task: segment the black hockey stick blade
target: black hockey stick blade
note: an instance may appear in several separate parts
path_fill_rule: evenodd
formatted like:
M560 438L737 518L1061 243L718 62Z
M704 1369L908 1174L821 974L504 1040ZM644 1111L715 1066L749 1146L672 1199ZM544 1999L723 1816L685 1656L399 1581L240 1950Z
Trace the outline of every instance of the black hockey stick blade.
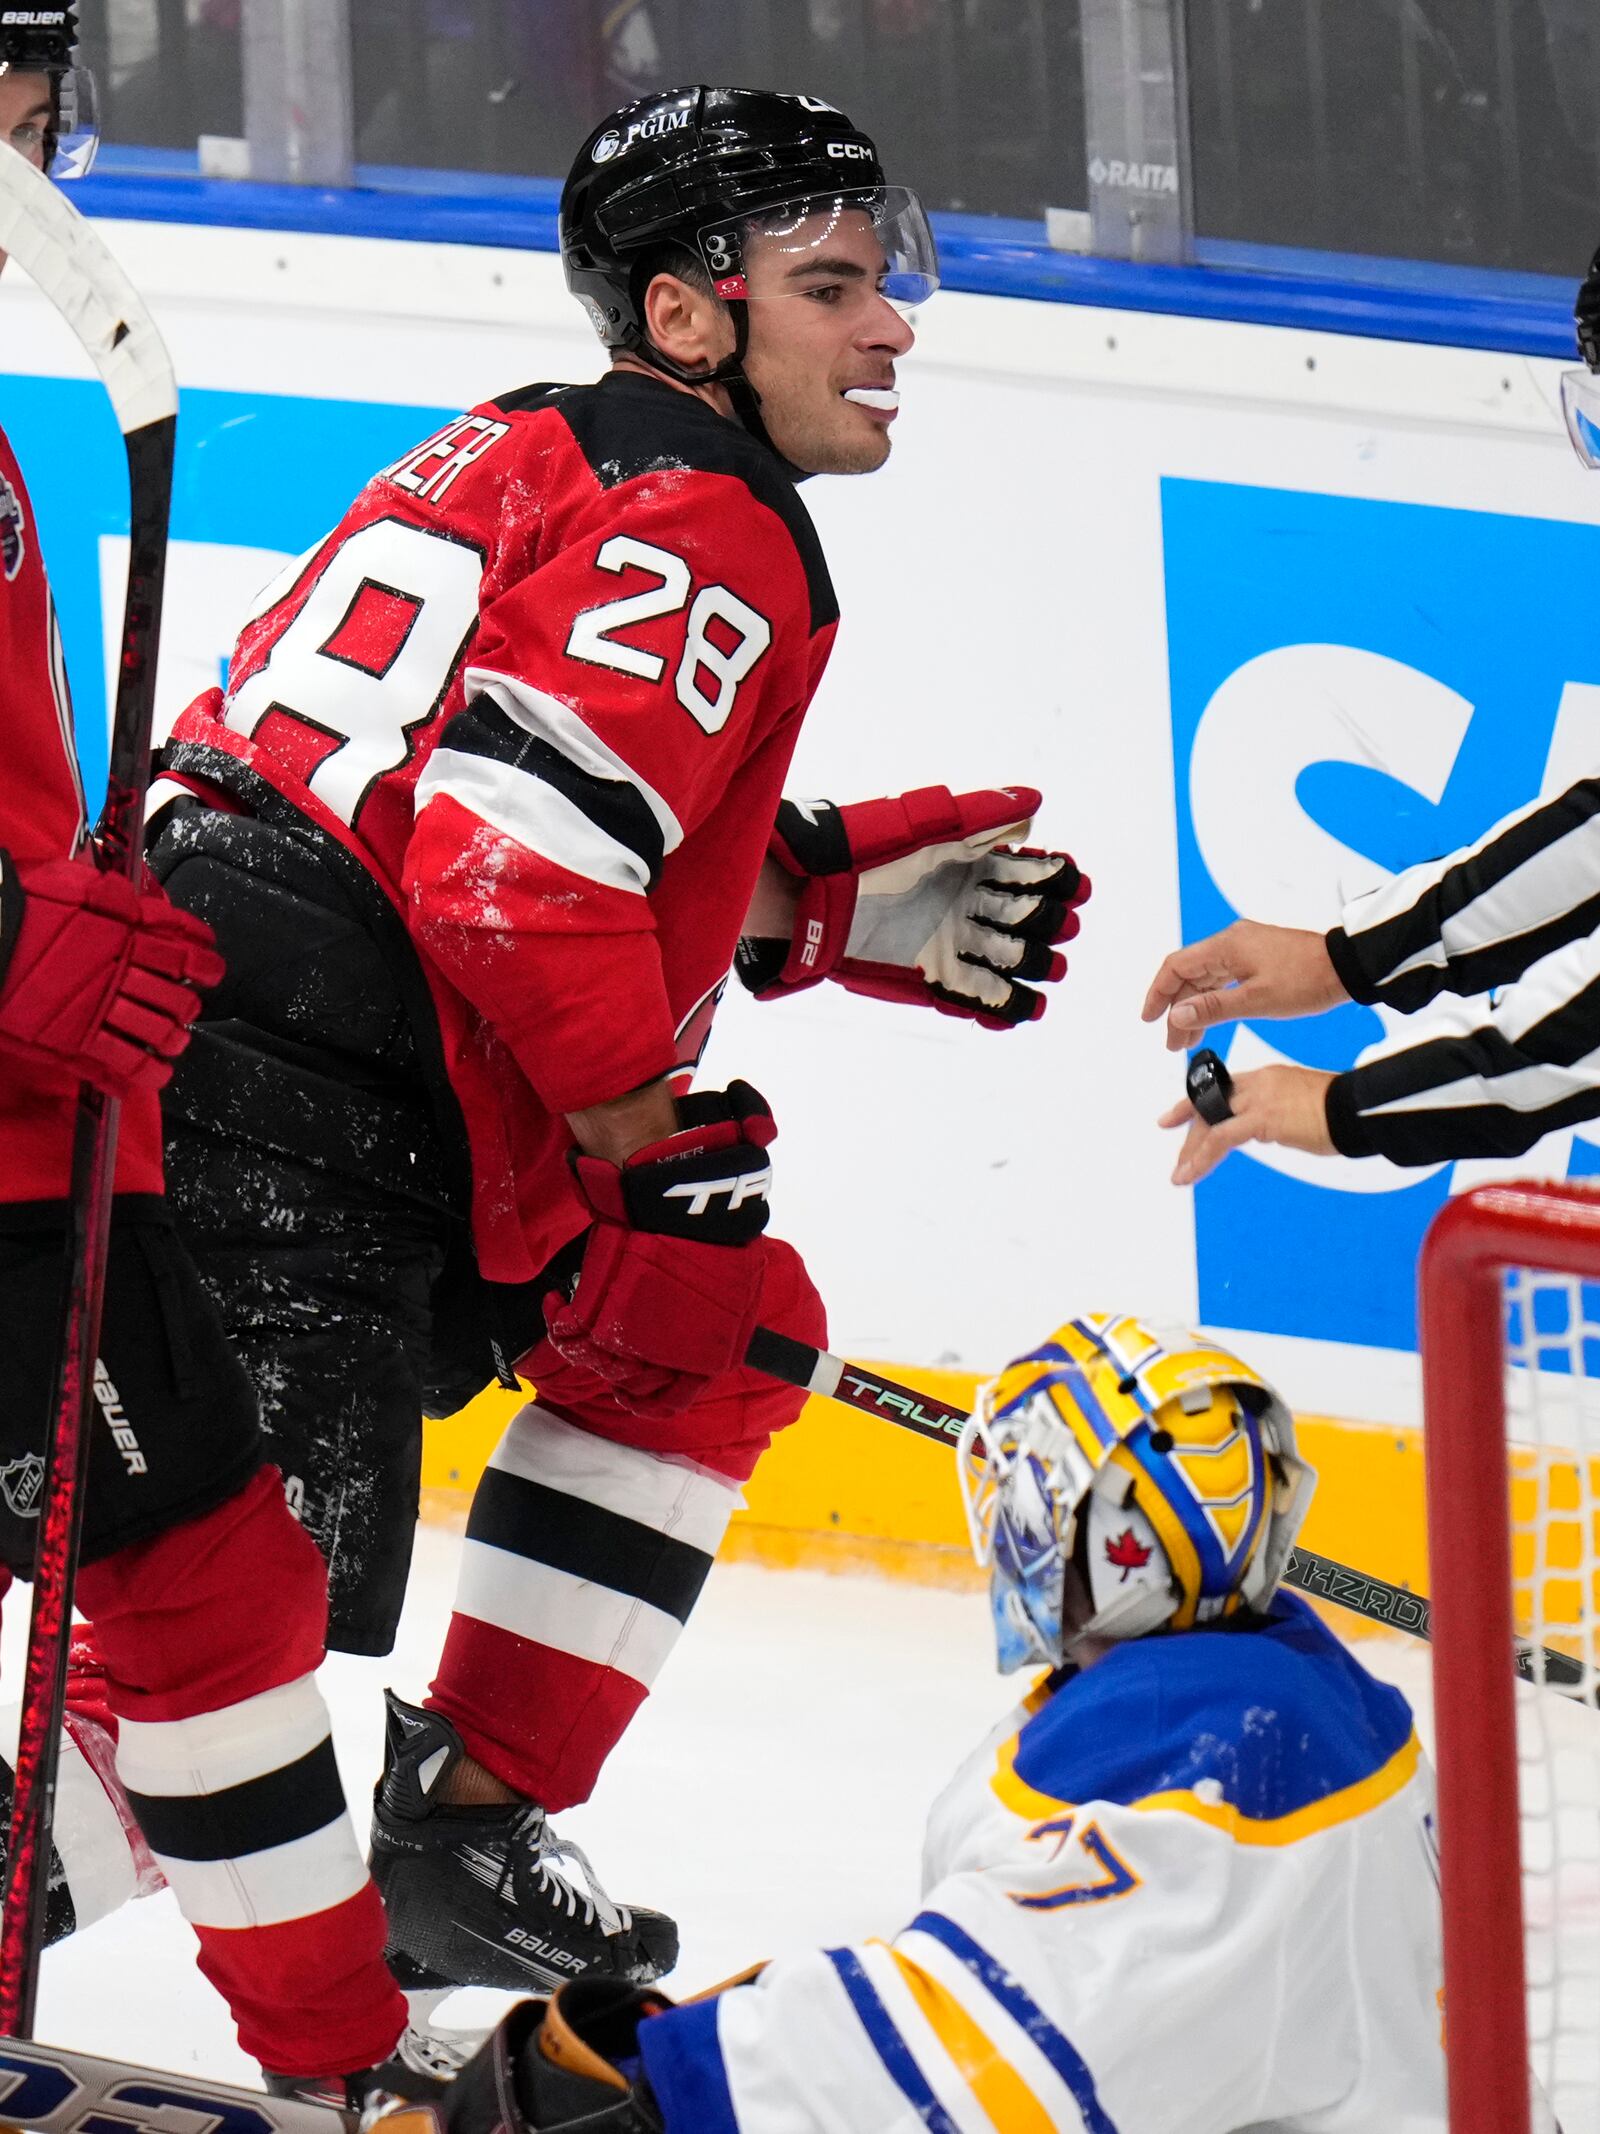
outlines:
M130 483L130 556L105 813L96 857L106 867L137 878L150 753L178 397L170 358L144 304L94 229L22 155L0 151L0 248L21 266L72 328L106 388L126 445ZM43 1936L55 1775L65 1694L68 1649L112 1201L118 1106L85 1085L80 1094L72 1158L70 1269L63 1307L52 1422L41 1505L4 1898L0 1913L0 2032L18 2039L31 2033Z
M171 2134L174 2128L204 2129L206 2134L356 2134L357 2115L305 2100L277 2098L193 2076L174 2074L80 2054L70 2049L5 2038L0 2041L0 2123L45 2134L74 2134L74 2130L101 2128L112 2134Z
M1408 1589L1354 1570L1299 1546L1294 1547L1283 1580L1303 1593L1321 1598L1373 1622L1399 1629L1423 1641L1431 1641L1431 1602ZM1600 1707L1600 1681L1581 1662L1557 1650L1518 1637L1514 1646L1514 1671L1527 1682L1545 1685L1572 1699Z
M746 1364L786 1383L896 1424L928 1439L954 1446L968 1418L967 1413L875 1372L767 1329L757 1329L747 1346ZM1285 1584L1427 1642L1431 1639L1431 1611L1428 1599L1297 1546L1284 1573ZM1564 1695L1600 1708L1600 1687L1594 1672L1563 1653L1518 1638L1513 1655L1514 1669L1522 1679L1554 1689Z

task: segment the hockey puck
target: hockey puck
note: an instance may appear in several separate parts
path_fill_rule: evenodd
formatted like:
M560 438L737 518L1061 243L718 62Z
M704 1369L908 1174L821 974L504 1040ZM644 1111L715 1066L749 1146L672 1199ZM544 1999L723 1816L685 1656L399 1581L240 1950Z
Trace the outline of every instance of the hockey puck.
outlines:
M1186 1092L1198 1116L1209 1125L1219 1125L1234 1117L1231 1102L1233 1083L1226 1065L1217 1053L1209 1047L1196 1052L1187 1070Z

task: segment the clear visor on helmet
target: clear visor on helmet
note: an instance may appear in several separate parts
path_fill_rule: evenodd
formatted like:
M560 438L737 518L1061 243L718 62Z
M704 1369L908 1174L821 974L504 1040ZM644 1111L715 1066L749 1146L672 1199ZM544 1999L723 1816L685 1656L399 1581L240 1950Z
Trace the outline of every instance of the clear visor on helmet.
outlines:
M699 233L700 250L720 295L755 302L787 296L843 310L864 310L881 298L903 313L927 301L939 285L936 242L918 196L903 187L885 187L810 198L761 210L735 224L712 224Z
M95 161L100 141L100 111L96 78L90 69L80 66L71 68L59 77L57 148L50 175L59 181L69 181L86 175Z
M1568 433L1575 451L1585 466L1591 469L1600 468L1600 377L1585 368L1563 372L1561 379L1562 407Z
M72 180L85 174L93 164L99 144L99 109L95 78L90 70L76 66L50 77L55 106L54 122L47 126L30 118L17 125L3 143L43 169L51 135L56 149L47 171L56 180ZM13 70L0 62L0 76ZM32 70L24 68L15 70L25 74Z

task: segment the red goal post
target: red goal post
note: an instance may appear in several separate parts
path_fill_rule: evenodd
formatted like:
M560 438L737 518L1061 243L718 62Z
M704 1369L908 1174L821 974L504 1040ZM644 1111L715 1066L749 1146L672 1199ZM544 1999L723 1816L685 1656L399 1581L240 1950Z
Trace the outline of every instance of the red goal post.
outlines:
M1589 2088L1600 2056L1600 1967L1600 1715L1515 1680L1511 1653L1517 1633L1553 1645L1583 1661L1583 1689L1594 1690L1600 1599L1596 1474L1600 1467L1600 1191L1573 1184L1481 1186L1448 1202L1431 1225L1419 1261L1419 1309L1424 1399L1435 1723L1451 2134L1534 2134L1530 2064L1548 2089L1564 2079Z

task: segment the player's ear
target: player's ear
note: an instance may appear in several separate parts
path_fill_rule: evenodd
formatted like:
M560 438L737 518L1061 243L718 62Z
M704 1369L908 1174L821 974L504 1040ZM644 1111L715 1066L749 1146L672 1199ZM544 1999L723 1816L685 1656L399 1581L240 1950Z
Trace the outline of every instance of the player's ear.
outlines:
M727 308L711 290L667 272L654 275L645 293L643 311L648 340L662 353L686 368L713 367L734 351L734 327Z

